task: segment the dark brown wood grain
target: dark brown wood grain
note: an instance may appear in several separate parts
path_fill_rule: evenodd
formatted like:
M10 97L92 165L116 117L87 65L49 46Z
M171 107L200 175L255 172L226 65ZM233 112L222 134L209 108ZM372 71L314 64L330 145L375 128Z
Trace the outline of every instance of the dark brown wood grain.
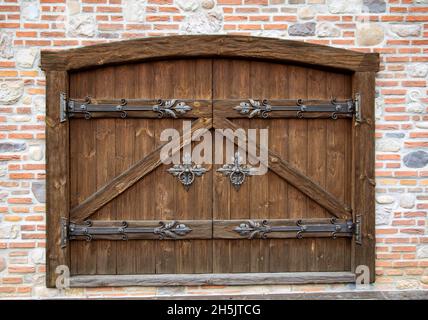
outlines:
M379 65L379 56L375 53L364 53L303 42L288 40L280 40L271 38L253 37L233 35L183 35L179 36L157 37L101 44L57 52L43 51L41 58L41 66L43 70L71 70L91 68L113 64L139 62L156 59L189 58L201 57L230 58L239 58L273 60L277 62L295 63L354 71L378 71Z
M277 174L310 198L329 211L334 216L340 218L349 217L351 214L351 209L339 201L331 194L305 175L285 161L275 153L270 150L268 151L269 157L269 168ZM215 118L213 124L216 129L226 129L237 130L239 126L224 118Z
M80 222L87 218L103 206L124 192L130 187L161 164L160 153L161 146L131 167L117 176L108 183L77 206L72 209L70 213L70 219L74 222ZM203 128L211 129L211 119L201 118L194 122L191 130L192 134L197 130ZM181 144L174 152L179 151L184 145L190 143L188 141L181 139Z
M354 268L360 265L368 266L370 271L370 281L375 282L375 185L375 175L374 170L375 160L374 137L375 119L374 114L375 92L375 72L357 72L353 77L353 92L361 94L361 102L362 122L353 124L353 142L352 146L353 150L353 184L352 201L354 216L361 215L362 219L362 245L354 244Z
M158 275L123 275L115 276L107 275L87 276L83 275L79 276L73 276L70 280L70 287L113 287L136 286L182 286L187 285L191 286L206 285L235 285L274 284L314 284L343 283L351 283L355 282L355 275L350 272L289 272L285 273L234 273L212 274L176 274L172 275L168 274Z
M68 179L69 169L69 123L60 123L59 102L60 92L67 93L68 89L68 77L67 72L59 71L49 71L46 75L46 84L47 88L46 97L46 138L47 150L46 154L47 170L47 176L46 193L47 197L46 220L47 232L46 275L46 283L47 287L51 288L55 287L56 276L55 269L61 265L70 266L70 247L61 248L61 218L69 219L69 183Z

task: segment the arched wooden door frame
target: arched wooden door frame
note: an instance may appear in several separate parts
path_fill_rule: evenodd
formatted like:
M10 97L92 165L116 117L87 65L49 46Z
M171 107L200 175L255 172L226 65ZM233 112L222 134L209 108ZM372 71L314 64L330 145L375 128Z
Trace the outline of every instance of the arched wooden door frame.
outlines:
M41 51L41 67L46 73L47 202L47 248L46 261L47 273L46 282L48 287L55 287L56 276L55 269L61 265L70 266L70 253L68 247L61 245L62 221L69 218L69 125L67 121L61 123L60 94L69 92L69 72L111 65L158 60L185 58L227 58L261 60L310 66L330 70L336 70L352 74L352 94L360 94L360 108L361 119L353 119L353 143L352 147L354 158L352 170L352 213L354 220L361 219L360 244L353 244L353 253L352 270L361 265L369 266L371 283L375 276L375 221L374 198L374 119L375 75L379 68L379 55L375 53L365 53L296 41L254 37L219 35L199 36L174 36L129 40L60 51ZM125 276L89 276L76 276L71 282L73 286L128 285L226 284L348 282L354 279L354 274L341 273L273 274L252 274L249 282L244 280L249 276L245 274L225 275L218 274L204 275L173 275Z

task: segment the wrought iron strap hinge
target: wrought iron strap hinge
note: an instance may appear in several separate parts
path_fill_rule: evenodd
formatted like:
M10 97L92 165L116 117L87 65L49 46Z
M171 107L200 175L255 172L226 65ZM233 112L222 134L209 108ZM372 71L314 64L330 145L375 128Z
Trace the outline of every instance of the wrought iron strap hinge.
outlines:
M305 234L312 234L327 233L334 239L340 235L343 236L352 237L355 230L355 224L350 220L343 222L339 222L332 218L329 223L305 223L301 220L297 221L296 225L272 225L267 219L260 222L249 220L240 224L233 230L243 237L250 239L260 238L261 239L266 239L269 233L277 232L286 233L294 233L296 238L300 239L304 237Z
M302 99L294 100L280 100L280 102L270 102L267 100L260 100L248 99L250 100L240 102L234 109L241 114L249 117L247 118L268 118L271 113L279 111L287 111L296 112L295 116L298 118L305 118L305 114L313 112L322 113L330 113L330 117L333 119L337 119L339 115L346 115L351 116L356 112L356 108L359 100L357 94L357 99L351 99L339 101L340 100L333 99L329 101L314 101L310 100L306 101Z
M134 226L129 226L129 223L124 220L120 226L94 226L92 221L88 220L83 224L77 224L71 223L68 227L68 240L74 240L83 239L87 241L102 239L106 236L118 236L123 240L127 240L131 234L133 235L150 234L155 235L157 239L178 239L186 235L192 231L192 229L186 225L177 221L166 222L160 221L158 227Z
M153 104L149 104L149 101L146 101L147 105L128 104L128 101L124 99L118 100L117 103L92 103L90 98L88 98L84 101L79 101L67 98L65 93L60 93L60 121L64 123L67 119L76 115L81 115L86 119L91 119L94 114L99 113L111 113L111 116L116 116L122 118L127 118L130 112L147 111L156 113L159 118L177 118L182 115L193 109L186 102L175 99L165 100L158 100Z

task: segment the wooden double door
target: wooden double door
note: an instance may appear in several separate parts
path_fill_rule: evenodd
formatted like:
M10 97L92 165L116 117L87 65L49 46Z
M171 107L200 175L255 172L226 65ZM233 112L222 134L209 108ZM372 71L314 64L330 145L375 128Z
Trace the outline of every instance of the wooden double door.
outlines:
M350 74L280 63L232 59L204 59L165 60L113 66L70 72L69 84L70 212L69 236L71 274L76 275L252 273L351 271L352 249L356 225L351 213L352 177L352 102L347 113L328 111L335 105L339 111L353 98ZM187 189L177 176L168 171L172 166L160 162L160 149L166 142L160 139L163 130L174 127L184 137L183 121L192 121L191 133L198 135L198 129L207 129L212 140L214 154L219 146L215 138L214 129L267 129L269 171L263 175L248 175L238 189L222 169L223 164L203 163L204 173L196 176ZM285 107L276 109L272 106L309 107L301 112ZM158 105L158 110L138 109L140 105L151 106ZM181 159L185 155L177 147ZM180 148L187 143L182 138ZM193 148L200 142L192 141Z

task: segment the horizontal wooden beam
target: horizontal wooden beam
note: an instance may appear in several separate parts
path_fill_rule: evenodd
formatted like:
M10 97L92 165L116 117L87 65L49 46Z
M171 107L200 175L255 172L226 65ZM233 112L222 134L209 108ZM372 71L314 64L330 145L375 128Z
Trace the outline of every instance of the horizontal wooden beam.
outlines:
M273 151L267 149L268 157L268 165L270 170L271 170L321 206L330 212L334 217L346 219L351 217L351 208L338 201L336 197L327 191L311 179L292 166ZM219 129L230 129L234 131L240 128L228 119L216 117L213 124L214 128ZM256 153L260 154L260 143L252 142L256 144ZM227 134L226 138L230 138ZM232 142L237 143L237 140Z
M292 273L240 273L218 274L158 274L136 275L80 275L70 277L70 287L114 287L137 286L179 286L188 285L192 286L197 285L243 285L266 284L316 284L320 283L324 284L333 283L355 283L355 274L348 272L294 272Z
M90 217L94 213L106 204L121 194L145 176L162 164L160 156L160 152L163 146L162 145L127 170L123 172L108 183L77 206L70 211L70 221L78 223ZM184 139L184 137L192 137L194 132L200 129L210 129L212 126L212 119L208 118L200 118L192 123L190 135L183 132L180 138L180 145L171 151L174 153L178 152L184 146L190 143L189 139ZM200 131L198 132L201 134L204 132Z
M107 65L146 61L157 59L188 58L200 58L207 57L258 59L283 62L351 71L379 71L379 55L375 53L365 53L303 42L269 38L232 35L179 35L173 36L136 39L89 46L61 51L42 51L41 60L41 66L43 70L74 70L92 68Z
M141 220L122 221L118 220L88 221L82 224L69 224L69 239L74 240L177 240L204 239L259 239L316 238L321 237L325 238L352 237L354 232L353 221L337 219L253 219L227 220L181 220L177 221Z
M338 290L327 292L320 292L322 291L313 292L293 291L273 292L238 294L234 293L196 294L166 295L162 295L147 297L143 299L162 300L428 300L428 290L418 289L420 290L375 290L365 289L363 285L362 289L354 290L350 289Z

